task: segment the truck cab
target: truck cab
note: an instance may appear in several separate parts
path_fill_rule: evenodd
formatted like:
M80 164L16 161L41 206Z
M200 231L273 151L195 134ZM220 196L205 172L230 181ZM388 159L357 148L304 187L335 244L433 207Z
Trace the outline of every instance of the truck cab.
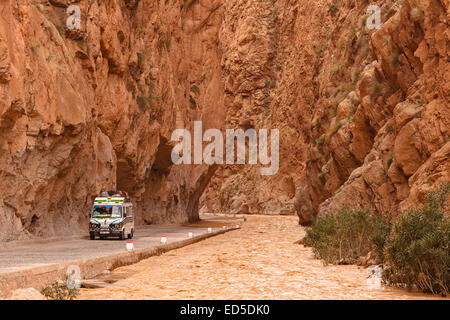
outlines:
M91 240L95 240L97 236L101 239L105 239L109 237L117 237L122 240L126 238L130 239L133 238L134 232L134 212L131 200L125 195L125 194L122 193L118 194L114 194L110 196L95 197L93 208L90 214L89 232Z

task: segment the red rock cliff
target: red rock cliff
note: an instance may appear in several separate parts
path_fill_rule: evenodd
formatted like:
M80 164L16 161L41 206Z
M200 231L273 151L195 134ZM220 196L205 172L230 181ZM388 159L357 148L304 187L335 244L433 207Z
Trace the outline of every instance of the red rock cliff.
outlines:
M216 40L221 24L222 4L213 2L162 1L22 1L8 0L0 3L0 237L3 241L36 235L49 236L86 231L87 218L94 196L102 190L116 188L128 191L136 201L140 223L181 222L198 218L198 200L215 168L204 166L182 168L172 166L169 141L174 128L191 128L193 119L202 119L205 127L220 127L225 120L221 71L221 52ZM73 3L81 8L81 30L68 30L66 8Z
M449 144L449 0L366 1L362 0L327 1L149 0L68 1L60 0L5 0L0 6L0 240L84 232L94 196L101 190L118 188L128 191L136 201L138 223L181 222L198 219L199 206L203 211L299 214L300 222L307 224L317 213L347 205L371 206L378 212L399 212L422 201L423 191L450 179ZM204 128L275 128L280 130L280 169L275 176L260 176L258 166L173 166L170 158L172 130L179 128L192 129L194 120L201 120ZM72 3L81 8L81 31L68 30L66 9ZM368 5L378 5L381 9L382 26L377 31L366 28Z

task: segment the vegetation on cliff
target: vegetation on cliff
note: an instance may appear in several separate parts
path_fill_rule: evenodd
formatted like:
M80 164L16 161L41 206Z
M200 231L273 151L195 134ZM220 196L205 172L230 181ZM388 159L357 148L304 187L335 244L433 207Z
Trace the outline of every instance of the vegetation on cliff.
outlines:
M418 209L411 208L408 212L391 221L388 216L372 215L368 209L343 209L337 212L330 212L316 218L311 228L307 230L303 243L313 247L315 255L328 263L355 263L358 259L367 255L372 251L376 253L377 261L383 264L383 279L385 283L401 287L414 288L429 293L448 295L450 291L450 217L445 215L450 189L450 183L442 183L438 189L427 192L426 197L427 203Z

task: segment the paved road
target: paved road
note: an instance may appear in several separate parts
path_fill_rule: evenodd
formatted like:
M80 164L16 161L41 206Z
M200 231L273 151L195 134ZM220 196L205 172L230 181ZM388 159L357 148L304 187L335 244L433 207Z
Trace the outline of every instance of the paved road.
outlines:
M17 246L9 248L0 248L0 274L3 273L24 270L31 268L53 264L64 263L85 259L101 257L125 251L126 243L130 240L120 240L112 238L107 240L89 240L86 235L86 239L78 239L46 242L44 243L29 243L21 246ZM167 236L167 243L187 239L189 231L192 231L194 236L206 233L208 232L208 226L213 226L212 231L220 229L219 225L226 224L236 226L236 219L224 219L224 217L209 217L197 225L184 226L178 225L163 225L147 226L143 229L136 230L134 237L132 241L136 249L147 248L161 244L161 236Z

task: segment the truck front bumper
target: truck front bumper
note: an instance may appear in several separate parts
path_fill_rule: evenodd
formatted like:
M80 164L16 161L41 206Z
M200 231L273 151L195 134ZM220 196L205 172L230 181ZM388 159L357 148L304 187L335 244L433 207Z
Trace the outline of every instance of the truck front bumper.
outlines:
M97 229L95 230L90 230L90 234L92 234L96 236L120 236L122 232L122 230L112 229Z

